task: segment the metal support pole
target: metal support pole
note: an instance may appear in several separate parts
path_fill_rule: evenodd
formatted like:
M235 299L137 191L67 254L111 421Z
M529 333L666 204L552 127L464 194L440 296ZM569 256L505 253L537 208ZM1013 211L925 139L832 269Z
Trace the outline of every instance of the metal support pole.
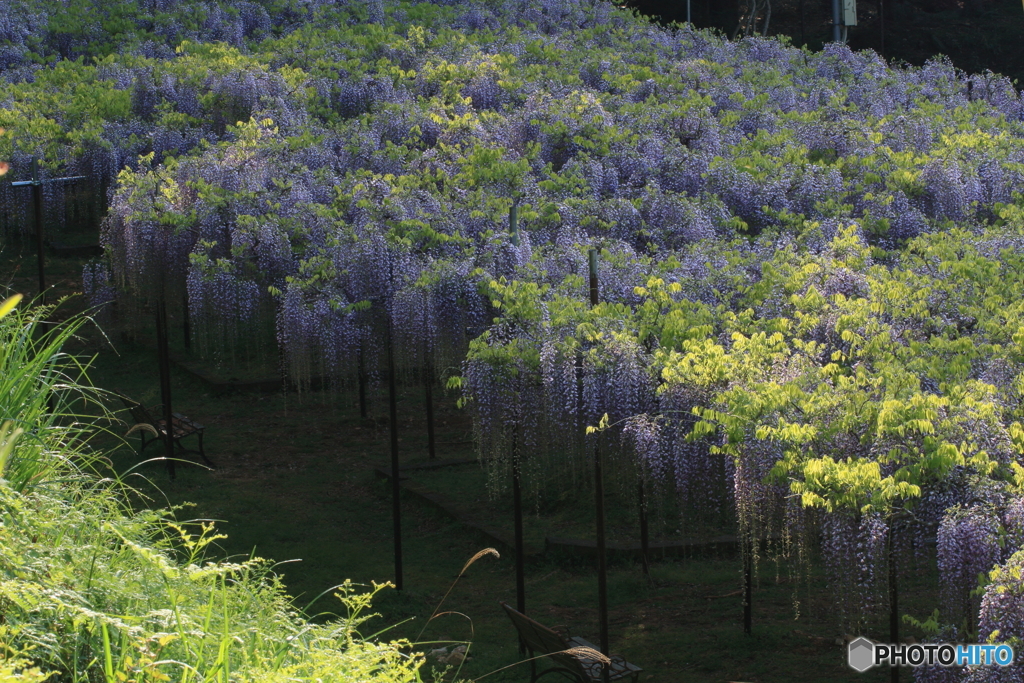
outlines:
M364 368L364 360L362 343L361 341L357 356L357 372L358 394L360 417L365 420L367 416L366 385L366 378Z
M400 473L398 453L398 440L396 384L394 361L392 325L389 311L387 324L388 348L387 358L388 366L389 406L391 461L391 470L393 509L393 526L394 548L395 580L396 590L402 591L403 584L400 491Z
M515 198L510 208L509 215L509 224L510 240L513 246L519 247L518 218L518 209L519 199Z
M885 59L885 28L884 5L884 0L878 0L879 11L880 31L880 54L883 59Z
M890 519L887 542L889 591L890 607L890 630L889 643L899 643L899 624L898 587L898 576L895 552L895 521ZM899 683L899 666L891 666L890 671L890 683Z
M428 446L428 457L432 460L436 458L435 446L434 409L432 391L434 377L433 372L432 357L429 351L424 350L424 379L426 411Z
M81 202L80 192L75 192L74 199L72 206L72 220L76 231L83 231L82 227L81 208L80 206Z
M187 351L191 351L191 332L190 325L189 304L187 291L183 298L182 305L182 330L185 348Z
M841 42L841 9L840 4L841 0L832 0L833 20L833 42Z
M516 560L516 579L517 609L521 614L526 614L525 589L525 549L523 531L523 521L521 495L521 467L518 443L518 425L514 423L513 428L511 451L514 519L514 537Z
M599 444L595 444L594 453L595 500L598 567L599 628L601 652L609 657L607 585L606 550L603 477L602 466L602 456Z
M640 530L642 569L645 576L650 576L649 533L647 511L647 505L645 485L642 471L638 483L639 518Z
M33 205L37 254L38 285L41 301L45 302L46 283L45 272L44 228L42 194L38 168L38 161L33 158L32 167L33 181L31 185Z
M609 657L607 582L605 516L601 445L596 443L594 449L594 476L598 571L599 628L601 652ZM597 249L590 249L588 253L590 304L595 307L599 302L599 289L597 265ZM604 681L608 680L609 672L606 665L602 669Z
M748 635L752 634L752 585L754 540L744 533L743 541L746 551L743 558L744 586L744 633Z
M592 306L597 306L599 299L598 277L597 270L597 249L590 249L588 254L589 276L589 284L590 302Z
M39 178L38 159L32 159L32 180L11 182L11 187L31 186L34 217L35 237L37 252L37 259L39 291L41 301L45 301L46 282L45 277L44 226L42 195L41 189L43 181ZM44 182L68 182L83 179L84 176L69 177L48 179Z
M800 0L799 6L800 22L800 45L802 46L806 45L805 28L805 0Z
M175 479L175 469L173 435L173 416L171 392L166 306L165 299L161 297L158 302L156 312L156 326L160 383L166 434L164 440L168 475L170 479Z
M100 225L97 193L94 183L90 189L95 191L90 192L87 201L87 211L88 213L87 220L91 230L95 229L98 230Z

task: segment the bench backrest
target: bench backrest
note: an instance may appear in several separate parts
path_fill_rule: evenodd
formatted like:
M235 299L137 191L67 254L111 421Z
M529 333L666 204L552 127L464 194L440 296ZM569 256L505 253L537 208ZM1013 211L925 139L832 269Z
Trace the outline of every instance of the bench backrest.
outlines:
M119 398L129 411L134 421L138 424L147 424L154 425L155 423L148 410L141 404L123 395L119 395Z
M586 675L579 661L571 655L563 653L571 647L558 633L542 625L519 612L504 602L499 602L512 621L521 639L528 649L535 653L547 655L559 665L577 673L585 679Z
M500 603L512 621L524 642L529 648L537 652L547 654L565 650L570 647L561 636L502 602Z

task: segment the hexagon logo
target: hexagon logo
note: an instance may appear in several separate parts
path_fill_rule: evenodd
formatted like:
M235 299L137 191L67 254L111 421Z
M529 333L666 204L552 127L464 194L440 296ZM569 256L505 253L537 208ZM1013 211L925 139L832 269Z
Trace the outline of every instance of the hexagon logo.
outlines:
M874 665L874 644L869 640L863 637L859 637L848 644L848 662L850 667L859 672L863 673Z

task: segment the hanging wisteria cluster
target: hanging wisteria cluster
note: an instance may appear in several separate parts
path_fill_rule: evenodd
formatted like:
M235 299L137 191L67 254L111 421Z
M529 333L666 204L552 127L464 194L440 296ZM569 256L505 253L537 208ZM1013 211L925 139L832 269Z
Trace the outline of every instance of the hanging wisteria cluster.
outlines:
M938 561L939 574L942 582L942 601L952 621L956 623L962 619L969 622L977 611L972 604L971 591L978 587L980 576L984 576L1000 560L1001 550L999 543L1000 524L995 512L980 506L962 508L958 506L949 509L940 524L937 535Z

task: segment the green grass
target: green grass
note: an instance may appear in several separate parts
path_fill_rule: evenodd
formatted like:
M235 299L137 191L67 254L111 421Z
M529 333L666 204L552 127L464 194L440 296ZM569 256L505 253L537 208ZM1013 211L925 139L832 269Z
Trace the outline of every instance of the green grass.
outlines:
M19 297L0 291L0 528L0 681L120 682L279 681L306 680L412 683L417 677L418 658L408 656L410 646L393 632L379 639L362 637L359 630L376 589L355 592L347 580L334 588L339 619L321 625L307 621L293 605L269 562L248 556L225 561L209 550L219 538L209 521L174 519L173 510L130 509L125 479L102 458L105 451L117 454L116 420L104 406L104 393L88 386L82 352L97 341L74 335L85 328L86 320L78 315L56 325L61 308L17 306Z

